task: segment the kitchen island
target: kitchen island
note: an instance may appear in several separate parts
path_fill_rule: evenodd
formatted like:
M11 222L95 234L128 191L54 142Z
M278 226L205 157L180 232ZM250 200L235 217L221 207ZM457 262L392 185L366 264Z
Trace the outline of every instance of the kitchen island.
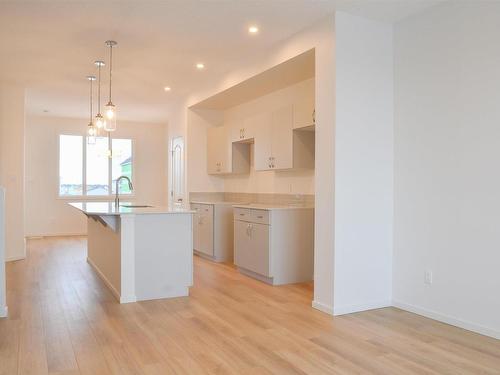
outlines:
M155 299L187 296L193 281L192 210L165 207L135 206L125 203L117 206L112 202L75 202L69 204L87 216L88 226L87 232L88 242L87 262L92 266L120 303L124 303Z

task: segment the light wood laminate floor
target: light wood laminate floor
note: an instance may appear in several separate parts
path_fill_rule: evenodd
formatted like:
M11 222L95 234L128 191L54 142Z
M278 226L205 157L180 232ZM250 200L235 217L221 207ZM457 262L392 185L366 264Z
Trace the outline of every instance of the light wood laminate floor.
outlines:
M28 241L28 259L7 264L8 303L10 315L8 319L0 319L0 374L57 374L61 375L138 374L364 374L500 374L500 341L482 336L392 308L382 309L334 318L311 308L312 284L273 287L240 275L232 266L216 264L195 257L195 286L191 288L190 297L119 305L85 260L85 238L63 237Z

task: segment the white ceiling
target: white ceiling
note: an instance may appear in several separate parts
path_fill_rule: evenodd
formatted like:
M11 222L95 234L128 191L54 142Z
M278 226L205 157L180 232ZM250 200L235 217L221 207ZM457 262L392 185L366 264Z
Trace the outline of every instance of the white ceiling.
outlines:
M163 122L167 119L170 106L176 101L233 69L253 55L262 53L276 43L290 36L337 9L388 22L393 22L440 2L442 0L265 0L246 0L204 1L196 0L142 1L37 1L0 1L0 82L24 85L28 90L27 112L34 114L83 118L88 114L88 86L85 76L96 72L92 63L96 59L107 59L107 50L103 42L108 39L117 40L119 44L114 51L113 100L119 108L119 118L138 121ZM256 23L261 28L258 35L250 36L247 32L248 25ZM206 66L205 71L197 71L193 65L201 60ZM167 85L173 89L167 94L162 88Z

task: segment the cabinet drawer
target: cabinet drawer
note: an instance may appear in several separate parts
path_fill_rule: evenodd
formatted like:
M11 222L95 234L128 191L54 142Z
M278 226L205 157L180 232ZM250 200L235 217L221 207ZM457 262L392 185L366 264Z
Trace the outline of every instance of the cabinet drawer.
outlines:
M212 216L213 212L213 205L209 204L199 204L198 207L198 212L199 212L205 215Z
M239 208L234 208L234 219L237 220L248 221L252 221L252 219L251 210L247 209Z
M265 224L270 224L269 215L269 211L265 210L250 210L251 221L256 223Z

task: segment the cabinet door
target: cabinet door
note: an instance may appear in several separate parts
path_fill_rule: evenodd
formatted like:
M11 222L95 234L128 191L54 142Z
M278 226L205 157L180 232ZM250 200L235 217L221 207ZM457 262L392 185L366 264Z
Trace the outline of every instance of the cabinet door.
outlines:
M271 158L271 114L267 114L261 117L261 119L255 129L254 148L254 166L255 170L268 170L272 169Z
M250 238L248 234L248 222L238 221L240 220L234 220L234 264L240 267L246 268L244 264L249 255L249 246Z
M293 128L298 129L314 125L314 112L315 106L314 99L314 95L309 95L299 102L293 104Z
M207 132L207 168L208 174L218 174L231 173L232 168L231 147L231 143L228 134L228 129L223 126L209 128Z
M200 205L199 211L198 229L199 241L198 246L196 250L210 256L214 256L214 251L213 224L213 206L209 205Z
M273 169L288 169L293 168L293 107L289 105L278 109L272 113L271 140L271 162Z
M235 241L235 264L240 267L254 272L267 277L271 276L270 268L269 227L268 225L235 221L234 235Z
M196 251L199 247L200 240L199 225L199 206L196 204L191 204L191 210L195 210L195 214L193 216L193 247Z
M229 126L230 130L230 136L231 142L239 142L244 140L244 120L240 120L238 121L233 123Z
M223 127L214 127L207 130L207 170L208 174L216 174L221 173L221 161L223 153L222 146L223 148L223 143L222 139L224 130Z

